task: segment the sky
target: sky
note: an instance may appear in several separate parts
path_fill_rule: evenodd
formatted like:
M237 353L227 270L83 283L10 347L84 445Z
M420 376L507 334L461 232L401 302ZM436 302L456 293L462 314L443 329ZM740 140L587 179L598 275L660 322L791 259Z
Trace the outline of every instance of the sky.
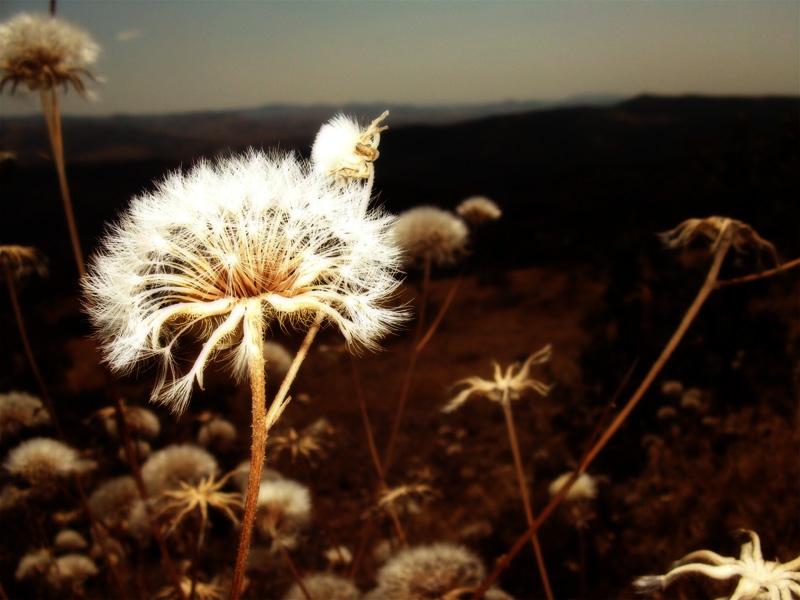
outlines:
M636 95L640 93L737 95L800 94L800 2L796 0L456 0L57 0L57 15L88 30L103 50L92 70L103 82L92 86L94 98L86 99L70 91L62 101L63 115L145 114L245 108L277 103L310 104L373 103L474 104L512 100L557 100L584 94ZM6 88L0 98L0 115L11 116L40 113L38 97L20 88L13 97ZM0 22L20 12L47 12L47 0L0 1Z

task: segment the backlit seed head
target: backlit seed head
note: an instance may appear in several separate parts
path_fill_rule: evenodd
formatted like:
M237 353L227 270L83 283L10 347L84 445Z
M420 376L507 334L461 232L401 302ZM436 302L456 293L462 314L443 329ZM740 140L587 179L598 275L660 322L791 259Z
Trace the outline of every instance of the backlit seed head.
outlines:
M62 552L72 552L84 550L88 549L88 542L78 531L67 529L59 532L56 536L54 542L55 549Z
M0 439L4 438L9 435L15 435L24 428L30 428L49 423L51 418L39 398L24 392L13 391L5 394L0 394Z
M339 114L322 126L317 135L312 148L311 161L315 169L339 182L368 179L374 172L373 162L379 157L378 147L380 140L380 132L388 127L379 127L380 122L389 114L387 110L369 125L362 129L355 119Z
M152 454L142 466L141 473L149 494L154 497L167 490L178 489L181 481L191 485L197 484L204 478L216 474L218 470L217 460L203 448L190 444L180 445L174 444Z
M394 237L404 251L404 263L419 266L429 260L434 264L441 266L452 265L465 254L469 231L465 222L452 213L432 206L421 206L401 213L392 231Z
M489 221L498 219L502 216L502 212L498 206L490 199L482 196L473 196L462 201L456 208L456 213L472 225L476 227L484 224Z
M97 487L90 495L88 499L90 508L106 526L113 529L122 525L127 519L133 503L139 496L134 478L129 475L123 475L106 481Z
M565 501L572 501L584 499L594 499L597 495L597 484L595 478L586 473L582 473L575 481L570 489L564 498ZM551 496L555 496L571 476L573 472L569 471L561 475L552 482L549 487L549 492Z
M316 599L335 600L359 600L361 597L361 593L349 579L330 573L319 573L305 576L302 580L312 598ZM305 600L306 596L299 584L295 583L287 592L284 596L282 600Z
M82 460L76 450L57 440L46 438L33 438L22 443L10 451L4 466L9 473L24 479L34 486L38 486L78 473L91 469L95 463Z
M213 418L207 422L200 428L197 438L198 443L202 446L210 448L217 452L224 453L228 452L234 448L238 437L238 433L234 425L229 421L219 418Z
M0 67L3 72L0 89L8 82L12 83L12 94L20 83L24 83L30 90L49 89L62 84L66 90L69 84L80 93L87 91L83 77L95 78L87 68L96 61L100 49L88 33L81 28L61 19L49 15L20 13L0 25Z
M292 480L280 479L282 480L262 481L257 501L256 528L266 540L271 540L273 550L277 550L279 545L289 548L295 548L299 541L299 534L310 524L311 514L311 498L308 488Z

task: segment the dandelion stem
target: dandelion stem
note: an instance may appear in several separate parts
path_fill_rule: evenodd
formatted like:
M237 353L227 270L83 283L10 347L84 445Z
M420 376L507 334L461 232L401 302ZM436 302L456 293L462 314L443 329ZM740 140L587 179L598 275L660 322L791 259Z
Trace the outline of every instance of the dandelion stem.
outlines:
M726 233L721 239L715 251L714 259L704 283L673 335L639 387L602 436L585 455L578 466L567 481L537 517L524 534L520 536L509 551L502 558L492 572L473 595L471 600L479 600L526 543L555 509L581 474L585 472L589 465L619 428L647 390L683 337L709 295L715 288L718 275L724 258L731 245L731 233Z
M306 599L309 600L314 600L314 599L301 577L283 544L278 545L283 557L287 564L292 575Z
M252 427L251 462L240 540L229 599L235 600L239 598L251 540L267 440L269 430L280 416L291 398L284 400L320 326L321 316L310 328L267 412L265 402L265 382L264 361L262 347L263 325L257 316L251 318L249 323L254 351L250 374L251 382L253 422Z
M40 89L40 95L57 172L62 199L66 215L73 252L80 277L86 275L85 263L81 247L70 196L66 175L62 132L57 89L53 87L49 89Z
M727 280L717 281L715 285L719 288L730 285L753 281L769 277L798 266L800 266L800 258L798 258L781 265L775 268L746 276Z
M518 481L522 498L527 522L530 527L534 521L532 507L523 469L511 404L508 397L508 390L504 389L503 398L500 403L504 413ZM548 600L553 600L552 593L538 537L535 533L531 537L532 544L545 593Z

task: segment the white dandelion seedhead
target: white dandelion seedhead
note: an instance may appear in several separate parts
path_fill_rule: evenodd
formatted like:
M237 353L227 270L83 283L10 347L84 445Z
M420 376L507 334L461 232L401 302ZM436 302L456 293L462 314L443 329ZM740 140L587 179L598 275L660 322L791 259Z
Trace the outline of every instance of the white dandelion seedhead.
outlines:
M272 542L272 549L276 551L279 546L287 548L294 548L298 543L300 533L310 524L311 514L311 498L309 489L301 484L292 480L280 479L261 482L257 502L256 526L261 535Z
M4 465L8 472L24 479L33 486L37 486L78 473L88 470L94 466L92 462L82 460L77 451L64 443L54 439L41 437L26 440L10 451Z
M585 473L581 473L576 479L564 498L565 501L574 501L584 499L594 499L597 495L597 483L595 478ZM572 475L571 470L556 478L550 485L548 491L551 496L555 496L561 489L567 481Z
M401 551L387 562L376 575L378 586L374 596L388 600L428 600L434 598L458 598L470 591L474 592L485 577L485 568L481 560L474 554L462 546L449 543L438 543L427 546L418 546Z
M50 419L49 415L40 399L25 392L14 391L4 394L0 394L0 440L8 435L14 435L24 428L30 428L49 423Z
M130 372L144 359L155 358L162 368L151 397L179 413L185 409L195 381L202 389L204 368L219 351L227 351L234 375L247 377L252 358L260 356L262 330L272 322L306 328L320 318L337 326L349 345L375 349L379 339L405 319L404 312L384 306L398 288L399 251L387 234L394 219L381 211L366 211L370 190L359 184L334 185L328 177L315 172L293 155L280 156L254 151L215 163L201 162L186 173L172 173L153 192L135 198L120 223L108 233L83 282L89 312L109 365L119 372ZM183 375L175 354L181 340L196 337L204 344L189 370Z
M78 532L71 529L66 529L59 532L56 536L53 543L55 549L62 552L74 552L88 549L88 541Z
M165 491L180 488L180 481L192 485L197 484L204 478L214 475L218 472L218 465L216 459L204 449L191 444L173 444L152 454L142 466L141 473L148 492L151 496L156 496Z
M463 220L452 213L432 206L421 206L401 213L393 230L394 237L404 250L404 263L420 265L429 260L434 264L441 266L453 265L465 253L469 234L468 227Z
M473 196L462 201L456 208L456 213L474 226L480 226L491 220L497 220L502 216L502 212L498 206L493 201L486 197L482 196Z
M90 508L105 525L110 528L120 527L126 520L134 503L139 496L135 480L131 475L123 475L108 480L101 484L90 494L88 501Z
M388 114L387 110L366 127L362 128L355 119L339 114L322 126L317 135L312 148L311 161L315 169L338 182L369 179L374 172L373 162L379 157L378 147L380 140L380 132L388 128L378 126Z
M20 83L25 83L30 90L47 89L60 85L67 87L69 83L80 93L87 91L83 76L95 79L87 68L96 61L99 53L99 47L88 33L81 28L59 18L43 14L20 13L0 25L0 67L3 72L0 89L8 82L12 82L12 94Z
M358 600L362 597L359 589L347 578L331 573L318 573L305 576L302 580L304 585L312 598L330 600ZM307 596L299 584L295 582L283 597L283 600L305 600Z

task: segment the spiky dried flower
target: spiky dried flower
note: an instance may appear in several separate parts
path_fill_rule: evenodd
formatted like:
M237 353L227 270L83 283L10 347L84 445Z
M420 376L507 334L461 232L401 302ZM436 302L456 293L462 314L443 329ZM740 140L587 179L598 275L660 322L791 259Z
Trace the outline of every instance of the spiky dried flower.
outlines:
M14 391L4 394L0 394L0 439L8 435L15 435L24 428L30 428L49 423L50 417L43 404L39 398L25 392Z
M765 561L762 555L759 537L753 530L741 530L749 536L750 540L741 546L740 558L723 557L711 551L703 550L692 552L678 561L676 566L665 575L639 577L632 583L638 593L648 593L663 589L671 583L687 574L697 573L717 580L726 580L738 577L739 581L729 600L789 600L800 597L800 556L785 564L775 561Z
M96 61L99 53L99 47L88 32L73 24L56 17L40 14L20 13L0 25L0 67L3 73L0 83L0 90L8 81L12 82L12 94L20 83L24 83L31 90L48 89L61 85L66 89L70 84L80 93L87 91L83 77L94 78L88 67Z
M181 481L191 485L199 483L203 478L208 477L217 473L218 467L216 459L204 449L192 444L173 444L152 454L142 466L141 473L148 492L151 496L156 496L167 490L178 489Z
M2 245L0 248L0 267L4 269L8 269L13 276L17 279L28 275L35 272L41 276L45 276L47 272L44 255L37 249L33 247L14 245Z
M378 147L380 140L380 132L388 127L378 127L388 114L387 110L363 129L355 119L339 114L322 126L317 134L312 148L311 161L315 169L339 182L369 179L374 173L373 163L379 156Z
M299 456L303 456L312 466L316 457L324 458L326 455L325 448L331 443L325 438L333 433L333 428L325 418L320 418L306 427L298 433L294 428L288 428L285 433L282 432L272 436L267 441L267 446L279 454L285 451L289 452L293 464Z
M258 509L256 517L256 526L261 535L272 542L272 551L277 550L280 545L286 548L294 548L298 543L300 533L310 524L311 514L311 499L309 489L301 484L291 480L282 479L261 482L257 503Z
M493 360L494 370L494 380L490 381L477 377L472 377L457 381L455 385L468 385L460 393L443 408L443 412L451 412L457 409L473 394L484 396L495 402L505 402L518 399L523 391L527 389L532 389L543 396L547 396L552 387L534 379L529 376L531 366L547 362L551 355L551 346L549 344L530 356L521 366L517 363L512 364L503 373L498 363Z
M167 586L158 591L154 597L153 595L154 600L180 600L184 598L188 598L191 594L192 588L192 578L184 576L180 580L181 593L172 586ZM195 581L195 596L196 600L223 600L226 591L225 588L217 584L215 579L210 582Z
M597 484L595 478L586 473L582 473L577 478L564 498L565 501L572 501L584 499L594 499L597 494ZM571 476L573 472L569 471L556 478L549 486L548 491L551 496L555 496Z
M502 215L502 211L493 201L486 197L482 196L473 196L462 201L456 208L455 212L471 224L476 227L483 225L489 221L499 219Z
M220 511L235 524L239 521L233 509L243 509L242 496L239 492L223 492L222 488L236 471L232 471L216 481L213 475L202 478L196 485L190 485L182 481L179 482L180 489L163 491L159 499L162 503L159 508L159 516L168 516L170 523L167 535L172 534L185 517L195 511L200 512L201 522L201 540L205 525L208 520L208 511L210 506Z
M404 248L404 260L405 264L421 265L428 261L440 266L452 265L465 253L469 234L468 227L464 221L452 213L432 206L422 206L411 209L400 214L392 231L396 240Z
M772 243L760 237L758 233L750 226L741 221L719 216L713 216L703 219L694 218L686 220L670 231L658 234L662 242L669 248L675 248L681 246L687 246L698 238L703 238L711 244L711 250L715 251L725 235L731 237L731 245L738 253L758 252L768 252L775 262L779 263L776 250Z
M377 348L377 340L405 319L403 312L384 306L398 287L399 250L386 234L394 219L380 211L366 211L370 189L357 183L336 186L325 176L312 170L294 155L278 156L253 151L212 164L203 160L186 173L173 173L159 184L155 192L136 197L120 223L107 235L83 282L88 310L110 366L121 373L133 370L141 360L156 356L161 362L161 371L151 397L179 413L185 409L195 380L202 389L204 367L218 351L228 349L234 375L245 377L262 341L252 335L274 321L307 328L320 317L337 325L349 344ZM205 344L187 374L180 376L173 351L179 341L192 330Z
M26 440L10 451L4 465L8 472L24 479L33 486L40 486L49 482L91 469L94 465L94 462L82 460L76 450L64 443L54 439L40 437Z
M401 485L391 489L386 489L381 492L378 501L378 508L384 509L399 510L404 508L412 501L416 498L424 499L435 494L435 490L426 484L419 483L411 484Z
M302 578L303 583L313 599L338 600L360 600L361 592L349 579L330 573L315 573ZM306 600L307 596L299 584L295 582L284 595L282 600Z
M474 554L462 546L449 543L438 543L427 546L418 546L401 551L387 562L379 571L376 577L378 588L375 597L387 600L417 600L456 599L475 591L485 577L485 568L481 560Z

